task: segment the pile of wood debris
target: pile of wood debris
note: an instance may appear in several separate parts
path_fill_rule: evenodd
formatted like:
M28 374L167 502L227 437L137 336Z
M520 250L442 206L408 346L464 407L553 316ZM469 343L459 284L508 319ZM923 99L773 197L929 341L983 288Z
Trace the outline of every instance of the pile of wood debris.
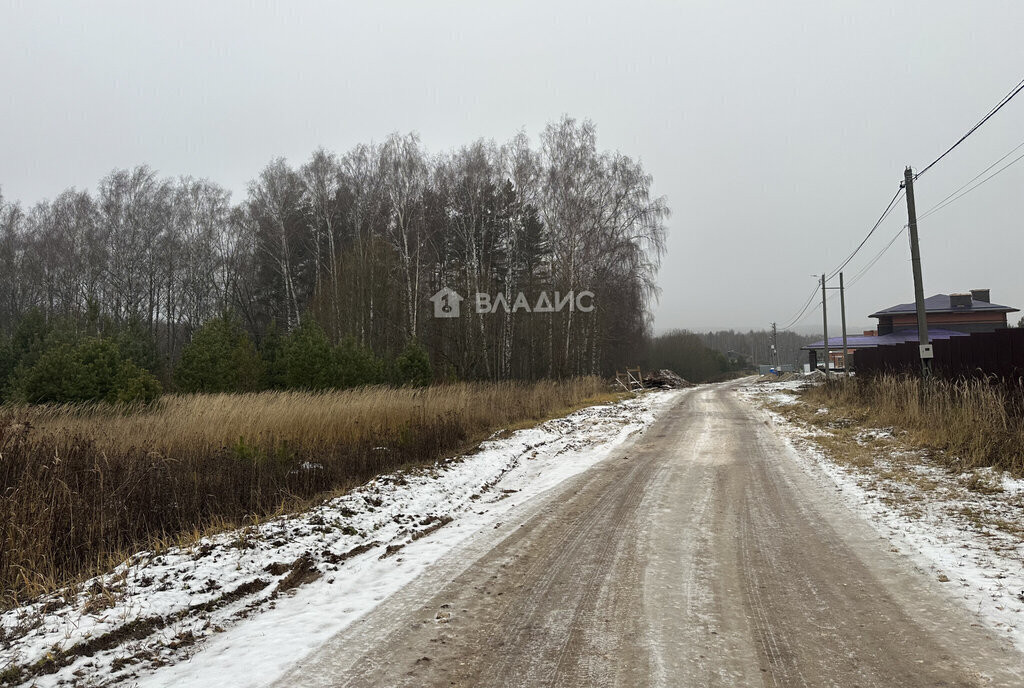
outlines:
M645 388L668 389L675 389L686 388L695 386L694 384L682 378L670 370L664 369L648 372L643 378L643 384Z

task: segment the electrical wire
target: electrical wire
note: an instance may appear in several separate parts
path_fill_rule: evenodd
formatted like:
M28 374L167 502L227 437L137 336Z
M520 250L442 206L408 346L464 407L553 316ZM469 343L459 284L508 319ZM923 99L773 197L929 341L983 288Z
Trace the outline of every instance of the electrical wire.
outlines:
M919 221L957 201L1007 169L1014 164L1024 158L1024 153L1018 156L992 174L979 181L979 179L997 165L1005 160L1024 146L1024 142L1022 142L980 172L967 182L941 200L918 217ZM850 281L846 286L848 289L856 284L882 257L904 233L908 229L908 225L904 225L893 237Z
M811 292L808 298L796 315L789 319L786 324L782 325L779 329L785 330L797 322L806 311L817 294L819 288L816 286Z
M893 196L882 213L861 242L854 250L837 268L827 275L826 282L833 278L843 270L858 253L894 209L899 199L904 192L902 186ZM810 314L815 312L820 306L815 307L808 314L808 310L818 291L818 286L811 293L799 311L785 324L779 328L784 330L794 326L806 319Z
M844 269L863 247L882 223L893 210L900 196L904 193L904 189L901 187L892 198L882 214L864 238L856 248L839 266L829 274L826 281L832 279Z
M809 317L820 311L821 307L820 301L815 304L813 308L791 326L791 327L795 327L799 325L805 321Z
M821 303L819 300L812 309L805 314L796 322L790 327L794 327L805 321L809 317L821 310ZM838 292L834 291L828 295L826 300L830 302L838 297Z
M827 276L826 281L833 278L845 268L860 251L894 209L900 197L904 192L902 186L892 198L881 215L864 238L852 253L834 270ZM784 330L795 326L820 309L820 303L808 311L817 294L820 287L815 287L802 307L789 321L780 328ZM889 249L896 239L893 239L886 247L869 262L868 267L861 271L855 279L856 280L880 258L882 254ZM850 285L846 285L847 290L852 285L853 280Z
M976 124L951 146L937 158L916 174L914 176L915 180L919 178L958 146L983 125L1022 90L1024 90L1024 79L1023 79Z
M969 188L964 189L979 177L1021 147L1024 146L1024 142L1005 156L991 165L969 182L923 213L918 219L923 219L953 203L970 193L1024 158L1024 153L1017 157L995 172Z
M848 289L856 284L878 261L892 246L901 235L908 229L908 225L904 225L886 245L883 249L879 252L854 276L846 287Z
M979 178L1022 147L1022 143L921 215L918 219L923 219L960 199L1024 158L1024 154L1019 156L992 174L975 184ZM951 146L935 159L914 175L915 181L950 153L982 126L1024 89L1024 78L983 117ZM826 282L836 276L850 263L893 210L904 189L902 184L879 218L864 238L847 258L825 278ZM852 287L873 267L907 229L905 224L882 249L855 275L846 288ZM808 311L817 291L816 287L803 306L793 318L781 328L785 329L796 326L820 308L820 303Z

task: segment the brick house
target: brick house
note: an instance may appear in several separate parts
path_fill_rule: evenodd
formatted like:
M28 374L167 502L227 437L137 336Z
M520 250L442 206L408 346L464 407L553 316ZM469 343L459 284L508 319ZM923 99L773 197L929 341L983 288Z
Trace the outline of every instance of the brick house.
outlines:
M1020 309L992 303L989 289L975 289L968 293L938 294L925 299L926 317L931 341L943 340L979 332L990 332L1008 327L1007 315ZM855 360L855 350L918 341L916 306L914 302L894 306L872 313L869 317L878 319L878 329L865 332L861 335L849 335L847 341L849 352ZM841 369L845 366L842 337L829 337L830 368ZM824 342L820 340L801 348L808 351L812 367L816 366L823 356Z
M925 299L926 316L929 329L939 329L967 333L988 332L1007 327L1007 315L1020 309L991 303L989 289L974 289L970 293L938 294ZM916 305L912 302L893 306L876 312L868 316L879 320L877 329L879 336L890 334L901 330L917 328Z

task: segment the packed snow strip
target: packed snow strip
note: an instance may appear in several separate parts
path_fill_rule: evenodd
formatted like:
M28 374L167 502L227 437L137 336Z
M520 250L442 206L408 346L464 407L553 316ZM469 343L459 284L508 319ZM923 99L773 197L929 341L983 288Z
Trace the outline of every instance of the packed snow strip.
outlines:
M957 474L898 442L891 428L865 428L855 437L863 446L880 447L871 467L836 462L813 441L828 430L793 422L767 407L775 426L812 475L833 482L847 503L864 517L903 554L907 555L918 569L946 585L946 591L1002 637L1024 651L1024 524L1024 480L1013 478L1008 474L987 469ZM784 406L798 402L794 392L802 383L752 385L739 390L742 397ZM818 414L828 414L828 409L818 409Z
M138 553L108 575L91 580L74 592L46 597L33 604L0 614L0 684L63 685L265 685L310 651L409 582L433 562L474 533L499 522L503 513L607 457L614 449L648 426L685 391L651 391L615 404L596 406L481 444L479 451L423 469L381 476L346 495L308 511L203 540L186 549Z

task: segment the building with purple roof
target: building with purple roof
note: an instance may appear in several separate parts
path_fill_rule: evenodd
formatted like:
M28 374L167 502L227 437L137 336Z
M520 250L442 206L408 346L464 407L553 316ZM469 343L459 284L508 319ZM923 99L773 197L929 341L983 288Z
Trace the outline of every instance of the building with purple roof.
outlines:
M938 294L925 299L925 306L929 339L933 341L967 336L977 332L989 332L1008 327L1007 315L1020 309L992 303L989 289L975 289L968 293ZM860 349L919 341L915 302L910 302L889 307L875 312L869 316L879 321L877 330L865 332L860 335L847 335L847 346L851 355ZM844 369L843 339L839 337L829 337L828 346L831 369ZM801 347L809 352L812 368L823 357L824 339Z

